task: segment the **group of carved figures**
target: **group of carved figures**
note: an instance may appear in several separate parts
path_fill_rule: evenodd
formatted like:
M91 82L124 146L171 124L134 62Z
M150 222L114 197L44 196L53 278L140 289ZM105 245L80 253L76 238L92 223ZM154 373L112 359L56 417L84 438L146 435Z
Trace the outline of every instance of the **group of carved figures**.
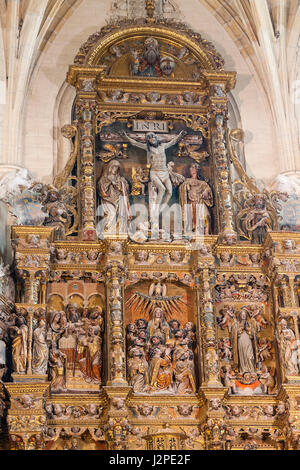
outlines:
M22 374L47 375L49 371L53 391L67 391L67 380L69 376L82 377L85 382L99 384L101 383L102 358L102 335L104 324L102 309L98 306L81 310L76 303L67 305L66 312L52 310L48 322L43 308L29 323L26 315L14 314L1 320L0 357L2 377L6 369L7 344L10 344L13 373ZM32 343L30 339L31 335L30 328L32 324Z
M132 386L135 393L164 393L189 394L195 393L196 389L194 362L194 351L196 343L195 327L193 323L187 322L182 329L179 320L173 319L167 323L163 309L159 307L155 307L152 313L152 317L149 322L141 318L127 325L128 376L129 384Z
M146 144L135 140L125 134L126 139L134 146L142 149L147 152L147 175L137 170L135 185L140 186L141 194L145 194L145 183L148 183L149 206L151 238L159 238L159 214L167 208L172 195L172 186L179 187L179 196L185 227L185 233L190 234L196 232L204 234L211 234L211 217L210 210L213 205L213 196L211 188L201 177L199 173L199 165L195 163L190 165L183 175L173 171L174 162L167 163L166 150L174 145L182 138L183 132L167 143L161 143L155 133L147 133L146 138ZM129 199L130 194L128 181L121 174L121 166L118 160L113 159L107 164L99 181L98 186L101 203L103 219L100 231L108 232L118 226L119 233L127 233L128 224L132 217ZM147 240L148 220L144 220L141 224L133 229L131 235L133 241L142 242Z
M42 309L38 316L33 321L32 345L29 355L29 338L30 338L28 321L26 316L21 311L18 315L14 313L8 316L2 316L0 323L1 327L0 345L1 355L1 379L6 371L7 357L7 345L10 344L12 368L13 372L19 374L24 374L30 370L33 374L46 375L48 367L49 347L46 337L46 324L44 310ZM31 360L29 365L29 356L31 356Z
M200 165L195 162L189 165L180 173L174 172L174 162L167 162L166 151L181 141L186 131L182 131L168 142L162 142L154 132L146 134L145 141L135 140L124 132L123 137L133 146L141 149L146 152L146 165L133 169L132 192L127 180L122 174L121 163L116 159L121 155L117 155L105 165L97 186L101 204L98 213L101 217L97 230L99 237L112 233L128 234L134 242L145 242L148 238L148 230L150 221L151 239L160 239L163 231L159 221L160 216L169 206L173 191L173 187L178 188L182 227L175 230L173 236L179 238L212 233L212 217L211 210L214 204L213 191L200 173ZM42 225L54 227L56 238L63 239L70 228L76 219L76 186L66 185L59 189L33 180L24 168L7 174L1 180L0 199L8 205L15 218L15 223L26 225ZM236 191L235 200L238 207L237 224L239 234L255 243L263 243L268 232L276 227L276 215L280 210L279 199L287 201L288 194L275 192L268 200L267 193L253 195L244 190ZM148 190L149 217L143 216L144 220L130 224L135 215L129 201L129 196L146 195L146 185Z
M14 219L14 224L27 225L42 225L50 227L54 227L55 234L57 239L61 239L65 238L66 228L71 225L71 221L73 214L72 208L76 191L73 186L65 187L59 190L52 185L47 185L35 180L31 177L26 169L21 169L10 172L0 179L0 184L1 188L0 193L0 199L7 204Z
M67 389L67 379L71 376L76 377L80 376L88 383L101 384L102 358L102 333L104 329L104 322L102 308L99 306L81 309L76 303L70 303L67 308L67 312L61 311L52 311L50 319L50 323L49 338L51 338L50 362L52 386L52 391L63 391Z

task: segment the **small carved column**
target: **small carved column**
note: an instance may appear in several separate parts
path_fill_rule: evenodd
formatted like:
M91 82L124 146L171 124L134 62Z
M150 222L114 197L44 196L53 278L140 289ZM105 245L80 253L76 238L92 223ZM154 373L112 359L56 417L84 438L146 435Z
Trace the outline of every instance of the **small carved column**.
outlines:
M207 72L203 74L207 80L210 91L210 106L211 130L212 136L211 141L212 145L213 167L215 168L216 196L216 200L219 214L220 232L220 240L226 244L231 244L237 242L237 236L235 230L233 204L231 179L227 146L226 130L228 115L228 104L227 91L235 86L235 75L228 73L221 75Z
M96 225L96 207L95 174L95 122L97 110L97 96L96 83L103 75L104 67L94 67L93 72L88 72L79 66L71 66L67 76L67 81L77 89L76 108L76 115L79 129L80 151L80 176L81 224L81 234L82 240L91 241L97 240Z
M126 363L124 319L124 296L125 268L123 262L123 257L122 252L123 248L121 242L108 242L108 249L106 269L107 309L106 333L107 341L107 361L108 369L107 386L127 386L126 373Z
M205 258L199 253L198 256L196 272L197 278L197 313L198 331L200 331L200 340L202 344L202 366L203 370L201 371L202 379L202 386L207 387L221 387L219 364L216 328L216 322L214 312L214 297L213 290L215 274L213 267L214 259L212 255Z
M96 199L95 192L95 182L94 178L95 168L95 146L94 127L96 103L95 97L95 93L81 91L80 97L77 101L77 106L76 108L78 119L80 126L80 141L81 165L80 169L81 175L81 184L80 188L81 198L81 216L82 238L84 240L95 241L97 237L96 232L95 217L96 219L96 207L95 203Z

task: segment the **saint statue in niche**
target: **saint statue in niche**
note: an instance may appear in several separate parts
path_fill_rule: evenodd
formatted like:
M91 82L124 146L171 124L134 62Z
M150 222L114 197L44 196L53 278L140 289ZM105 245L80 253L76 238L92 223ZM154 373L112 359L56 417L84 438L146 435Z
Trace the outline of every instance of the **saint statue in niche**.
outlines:
M27 358L28 329L25 318L21 316L16 319L16 324L10 328L10 333L12 340L12 353L13 367L15 373L22 374L26 374Z
M33 341L32 364L32 370L34 374L47 374L48 362L49 350L46 338L46 324L44 319L40 319L38 326L34 331L33 336Z
M246 310L242 309L232 325L231 331L233 348L233 354L234 362L238 365L240 373L251 372L255 372L257 360L256 356L257 346L257 326Z
M184 172L185 180L179 187L180 201L184 217L186 232L190 233L194 232L206 235L211 233L211 220L210 209L213 205L213 198L212 191L208 184L203 180L199 174L199 165L195 163L185 168Z
M115 233L117 228L119 234L123 234L127 233L127 229L128 221L131 217L130 213L129 196L129 186L127 180L121 175L120 168L120 163L116 160L112 160L105 168L104 172L98 183L98 187L101 200L101 205L104 217L99 224L101 226L100 233Z

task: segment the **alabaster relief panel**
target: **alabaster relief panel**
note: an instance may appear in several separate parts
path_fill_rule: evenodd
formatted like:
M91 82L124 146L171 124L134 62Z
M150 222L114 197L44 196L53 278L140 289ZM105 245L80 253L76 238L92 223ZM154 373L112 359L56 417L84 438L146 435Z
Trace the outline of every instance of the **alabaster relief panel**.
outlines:
M133 241L141 243L151 240L169 241L179 239L188 239L196 234L210 234L214 232L216 225L215 202L212 170L210 166L205 132L187 127L183 121L170 121L158 119L137 119L126 123L118 122L102 127L96 138L96 155L97 159L96 176L98 203L98 221L97 230L99 238L104 238L110 234L128 234ZM105 113L101 114L102 124Z
M72 390L98 391L102 382L103 376L103 340L105 307L104 287L100 284L77 281L54 282L50 285L48 301L48 340L51 345L49 356L51 387L52 392L62 392Z
M236 273L218 274L215 290L218 338L218 348L223 386L229 387L230 393L240 395L252 395L271 394L275 393L278 376L276 370L274 332L270 302L270 293L268 281L262 274Z
M190 395L196 393L197 345L194 308L195 302L194 293L187 288L175 283L165 282L159 279L153 279L149 281L144 281L126 289L125 298L125 312L128 381L133 388L134 393Z

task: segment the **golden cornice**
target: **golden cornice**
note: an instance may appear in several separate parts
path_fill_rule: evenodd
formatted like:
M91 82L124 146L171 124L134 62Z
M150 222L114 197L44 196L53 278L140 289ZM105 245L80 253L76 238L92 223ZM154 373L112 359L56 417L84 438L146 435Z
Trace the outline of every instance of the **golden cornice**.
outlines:
M275 257L279 259L295 259L299 258L300 260L300 252L289 252L289 251L285 253L283 252L276 252Z
M155 104L151 103L132 104L130 103L114 103L100 102L99 100L99 111L102 112L120 112L120 113L124 111L133 113L138 114L142 112L160 112L169 115L174 113L173 119L176 120L176 115L178 115L178 120L181 120L180 115L189 115L193 114L200 115L206 115L209 108L207 107L195 105L193 107L176 105ZM124 117L120 116L116 118L120 120L124 119L128 120L128 116L124 115Z
M190 244L197 243L192 241L189 243L185 243L181 242L175 243L151 243L139 244L128 242L126 246L128 252L143 251L151 251L164 252L179 251L181 250L187 252L193 252L198 253L198 249L189 248ZM204 236L201 240L204 245L213 245L217 240L218 236L214 235L210 235L208 236Z
M284 232L286 231L277 232L271 231L273 232L269 232L265 241L265 246L269 247L269 245L274 243L274 242L286 240L298 240L300 243L300 233L298 232Z
M171 407L173 406L177 406L181 404L188 404L197 406L201 407L205 405L202 397L196 395L192 396L186 395L178 396L180 395L167 395L169 396L164 395L158 396L160 395L135 395L133 394L128 397L127 403L129 408L137 404L142 404L146 403L150 405L163 406L167 406Z
M21 303L16 303L15 305L17 310L22 309L29 310L33 311L41 309L45 309L47 308L47 304L39 304ZM37 375L36 377L38 377Z
M79 419L81 418L75 419L66 419L63 418L59 419L47 419L47 424L53 426L55 425L65 427L71 427L75 426L82 427L91 427L93 426L98 427L101 422L101 419Z
M99 272L101 271L101 267L97 262L97 265L79 264L70 264L72 263L66 264L56 264L54 263L50 265L50 271L82 271L95 272Z
M77 241L70 241L66 240L64 241L56 241L55 240L54 245L56 249L67 249L70 251L79 251L96 250L94 251L104 252L106 246L105 242L99 240L98 242L93 242L85 241L87 242Z
M259 267L243 266L235 265L237 266L227 267L223 266L225 267L219 266L221 267L216 266L215 268L218 274L220 274L225 273L223 274L230 273L234 274L243 273L257 273L264 274L264 270L263 269Z
M104 397L110 397L108 398L115 397L127 397L131 396L132 392L132 387L127 385L121 386L115 386L107 385L103 387L103 391Z
M79 407L91 404L94 404L100 406L106 406L107 404L107 400L103 399L99 399L99 397L93 397L89 395L84 394L83 396L78 396L73 397L73 395L56 396L55 394L51 394L51 395L47 400L47 404L62 404L70 406L77 406Z
M152 418L142 416L139 418L134 417L127 418L131 425L136 426L147 426L155 428L159 426L162 426L166 424L166 419L162 418L152 417ZM172 417L171 426L178 426L176 427L185 426L199 426L203 420L199 416L196 418L178 418Z
M127 249L128 253L134 253L142 251L160 253L168 253L176 251L185 252L185 253L189 252L192 253L196 251L191 248L187 248L186 246L182 245L175 245L171 244L166 246L164 245L127 245Z
M49 390L50 386L50 382L33 383L31 382L20 382L14 383L16 382L12 383L4 383L5 387L10 395L11 396L16 396L16 397L20 395L31 393L35 394L38 397L43 397ZM39 376L28 376L24 375L23 377L29 377L36 378Z
M100 77L105 73L106 67L104 66L83 66L71 65L67 73L66 81L70 84L74 86L76 86L77 83L79 79L91 78L95 78ZM82 92L86 94L84 95L96 93L94 92Z
M229 245L222 245L216 244L214 248L214 251L219 254L220 253L229 252L233 254L240 254L257 253L261 254L264 251L262 246L260 245L256 245L244 244L228 246Z
M277 269L277 274L280 275L297 276L299 276L300 274L300 270L298 271L290 271L278 268Z
M223 84L226 86L226 90L229 91L236 87L236 76L237 76L236 72L229 72L207 71L203 71L202 74L203 76L207 81L209 85L218 84Z
M52 239L54 231L54 227L34 226L26 226L22 225L24 226L11 226L11 235L13 239L17 238L21 238L21 235L25 235L23 236L34 234L40 235L43 238L47 238Z
M22 416L30 416L34 417L42 415L44 415L44 410L42 407L38 408L24 409L18 408L14 406L9 409L9 416L21 417Z
M244 405L251 406L255 406L271 404L275 406L278 402L278 399L276 395L267 395L247 396L247 397L240 395L233 395L225 394L224 400L224 404L227 405L237 405L246 406Z
M50 248L39 248L31 247L21 248L17 247L15 250L17 254L18 253L26 255L50 255Z
M152 91L154 90L167 92L168 91L183 92L189 90L189 91L198 92L204 91L204 80L201 76L198 82L188 80L172 78L164 79L152 77L141 78L137 76L131 77L111 77L103 76L103 78L98 82L97 87L98 90L102 90L121 89L125 91L142 92L143 90ZM191 109L190 105L189 109Z
M192 265L181 267L183 266L177 266L173 267L161 265L149 266L151 267L143 266L135 267L131 265L128 266L128 271L131 272L138 273L149 272L147 273L153 272L158 273L156 272L173 273L178 272L187 273L191 273L192 269ZM170 279L169 281L173 281L175 280ZM167 278L166 281L167 281L169 280Z

